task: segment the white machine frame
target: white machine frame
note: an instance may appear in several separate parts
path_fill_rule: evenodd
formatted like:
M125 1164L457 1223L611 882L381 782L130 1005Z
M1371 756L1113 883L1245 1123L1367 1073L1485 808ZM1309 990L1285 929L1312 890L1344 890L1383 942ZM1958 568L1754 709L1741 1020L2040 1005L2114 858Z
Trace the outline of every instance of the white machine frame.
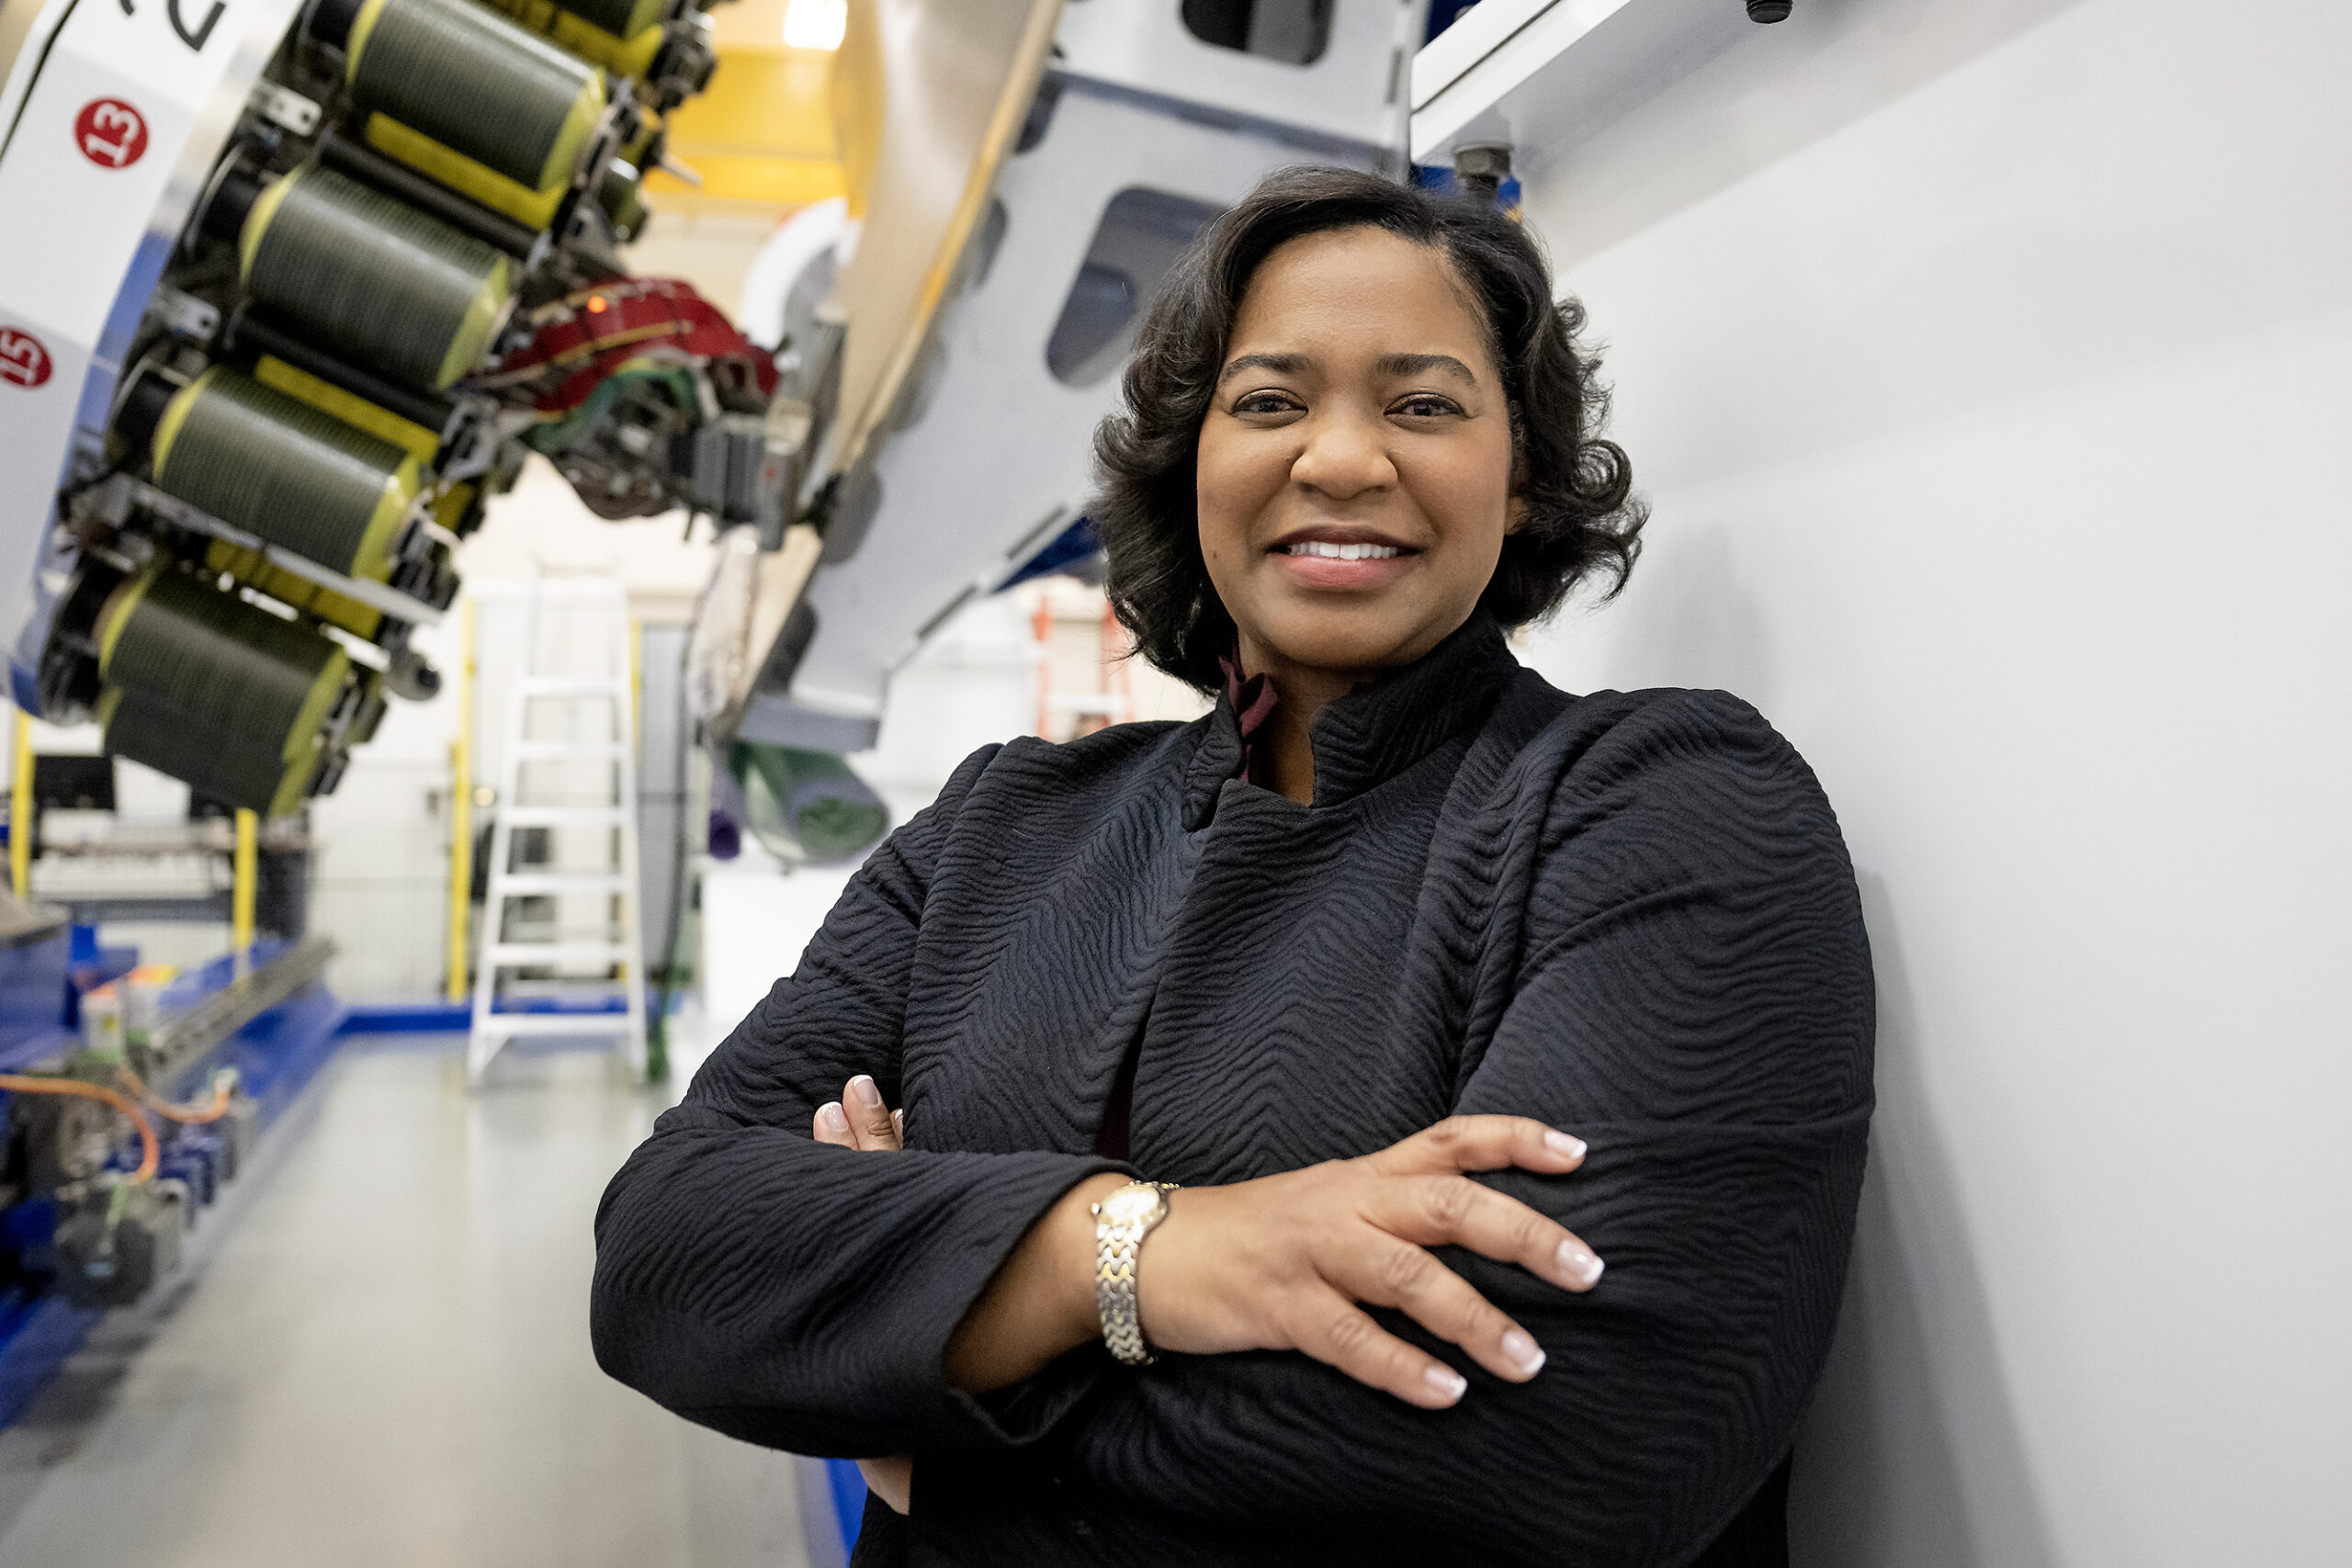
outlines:
M36 563L55 521L57 491L85 460L96 465L124 357L147 311L172 307L154 288L207 178L240 119L260 73L297 16L301 0L46 0L17 51L0 93L0 214L8 214L13 242L0 247L0 617L11 631L25 624L28 590L53 595L62 583L34 584ZM38 647L16 662L20 682L38 662ZM38 221L40 243L18 243Z

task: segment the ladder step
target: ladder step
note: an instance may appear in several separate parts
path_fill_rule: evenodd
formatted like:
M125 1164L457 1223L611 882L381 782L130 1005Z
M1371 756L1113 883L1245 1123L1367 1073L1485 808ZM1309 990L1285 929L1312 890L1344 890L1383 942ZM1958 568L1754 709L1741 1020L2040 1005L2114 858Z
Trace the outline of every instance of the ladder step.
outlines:
M629 810L620 807L570 807L511 806L501 809L500 814L509 826L521 827L580 825L621 826L630 819Z
M605 696L626 701L628 695L628 683L626 677L574 678L532 676L518 678L514 685L522 694L531 696Z
M588 1035L628 1033L630 1030L629 1017L624 1012L581 1012L573 1013L490 1014L479 1021L476 1027L481 1033L505 1036L525 1035Z
M535 872L492 875L490 896L492 899L513 897L567 893L623 892L629 887L629 879L621 874L609 872Z
M510 967L582 963L614 964L635 961L636 950L628 942L499 942L489 944L481 961L491 967Z

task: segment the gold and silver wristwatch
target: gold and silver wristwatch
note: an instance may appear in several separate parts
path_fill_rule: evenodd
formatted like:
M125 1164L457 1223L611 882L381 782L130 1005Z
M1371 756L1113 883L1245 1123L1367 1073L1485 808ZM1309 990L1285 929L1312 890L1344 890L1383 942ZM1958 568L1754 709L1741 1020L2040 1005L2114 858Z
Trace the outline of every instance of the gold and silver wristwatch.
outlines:
M1136 1264L1140 1247L1148 1234L1169 1213L1168 1196L1178 1184L1135 1180L1112 1191L1091 1208L1097 1222L1097 1303L1104 1340L1113 1356L1127 1366L1144 1366L1153 1360L1141 1334L1136 1292Z

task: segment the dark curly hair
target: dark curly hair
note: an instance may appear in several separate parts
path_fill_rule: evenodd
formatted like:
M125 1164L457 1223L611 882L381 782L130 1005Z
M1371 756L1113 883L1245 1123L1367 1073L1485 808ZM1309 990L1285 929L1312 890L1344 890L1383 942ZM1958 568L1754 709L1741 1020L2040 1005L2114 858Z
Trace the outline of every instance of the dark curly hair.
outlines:
M1629 459L1617 445L1594 434L1606 418L1607 394L1597 379L1598 356L1577 345L1585 312L1575 299L1555 301L1546 260L1522 226L1483 202L1432 194L1358 171L1301 165L1275 172L1211 225L1175 265L1147 317L1123 381L1126 411L1103 421L1094 441L1101 486L1090 510L1108 555L1108 596L1143 658L1204 692L1221 684L1218 659L1233 653L1237 629L1208 578L1198 537L1195 467L1199 432L1210 404L1241 298L1257 267L1284 242L1320 231L1371 226L1443 251L1482 308L1505 391L1514 449L1513 492L1526 506L1521 526L1508 536L1481 604L1509 627L1547 615L1589 575L1609 579L1608 595L1621 589L1636 556L1646 509L1631 493Z

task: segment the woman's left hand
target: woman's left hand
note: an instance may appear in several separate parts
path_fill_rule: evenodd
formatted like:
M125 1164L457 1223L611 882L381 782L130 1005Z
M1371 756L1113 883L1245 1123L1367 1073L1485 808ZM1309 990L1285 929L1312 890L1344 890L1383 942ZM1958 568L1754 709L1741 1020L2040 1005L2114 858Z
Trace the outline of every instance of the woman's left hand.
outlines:
M888 1109L874 1078L862 1074L846 1083L842 1100L822 1105L813 1116L813 1136L817 1142L860 1151L894 1153L903 1148L903 1111ZM896 1455L856 1461L870 1490L888 1506L904 1517L910 1510L912 1456Z
M813 1135L816 1141L847 1148L877 1152L896 1152L903 1147L903 1111L893 1111L886 1106L875 1079L861 1074L846 1083L842 1100L820 1106L813 1116Z

